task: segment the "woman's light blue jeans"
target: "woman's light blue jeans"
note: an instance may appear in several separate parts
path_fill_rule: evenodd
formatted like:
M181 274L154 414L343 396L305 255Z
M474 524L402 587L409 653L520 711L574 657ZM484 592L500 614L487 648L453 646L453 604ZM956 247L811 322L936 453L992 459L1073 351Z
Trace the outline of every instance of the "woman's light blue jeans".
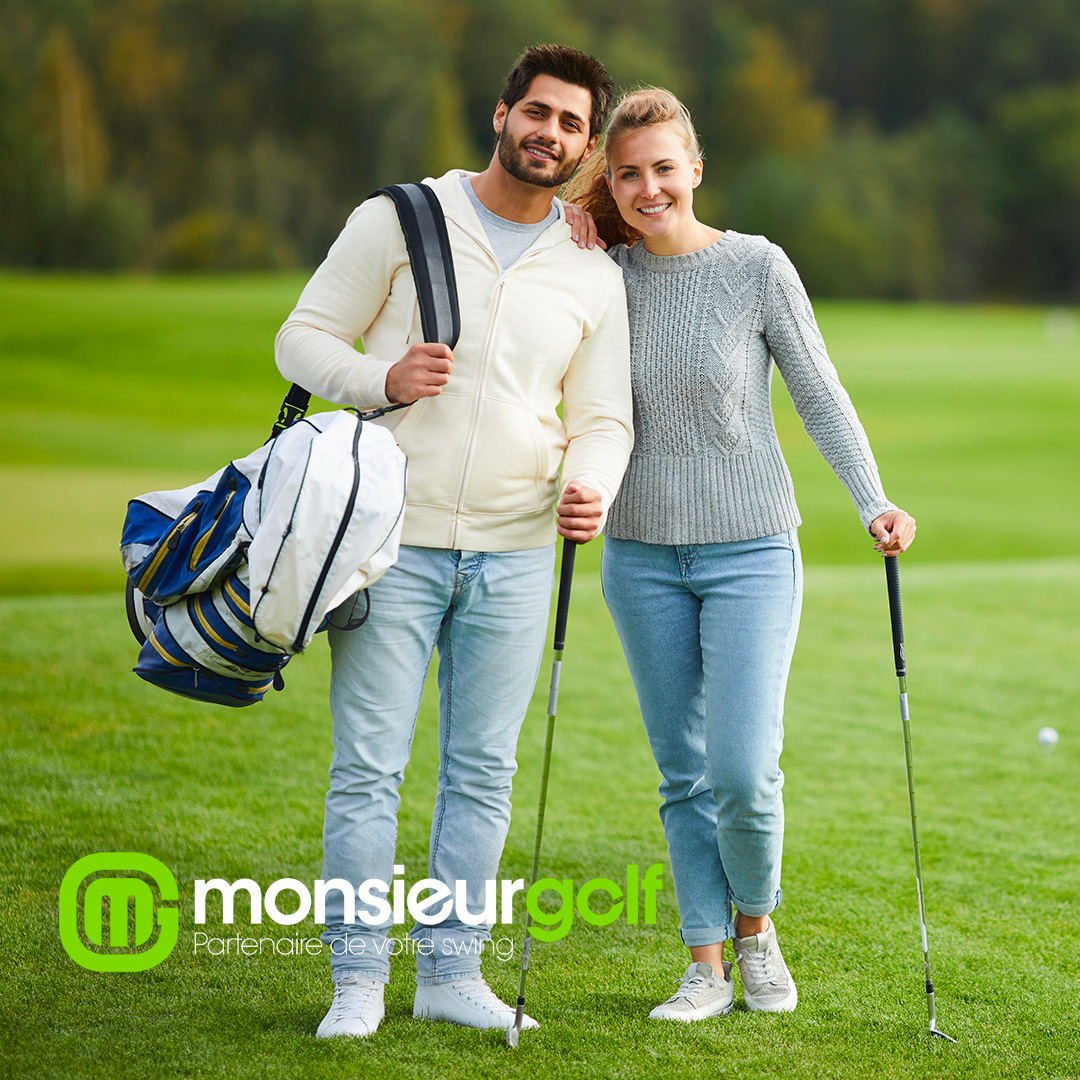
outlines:
M768 915L779 902L784 818L780 762L784 694L801 611L802 571L796 531L777 535L730 543L668 546L605 537L602 568L603 591L627 658L652 752L662 774L660 814L668 845L681 921L681 937L686 946L715 944L734 937L732 906L749 916Z
M390 884L394 876L399 789L409 757L423 686L434 649L439 648L439 768L427 868L405 866L405 888L428 876L455 888L456 881L466 881L467 909L474 916L485 910L485 882L495 880L510 819L510 799L518 733L535 685L542 656L553 580L554 546L519 551L486 553L402 546L398 562L371 589L370 617L356 631L331 630L333 753L325 812L323 880L343 879L356 887L375 878ZM438 926L414 926L418 983L433 983L477 975L490 924L466 925L454 910ZM357 972L386 983L389 976L389 919L376 926L347 921L341 892L327 892L324 942L329 945L334 978Z

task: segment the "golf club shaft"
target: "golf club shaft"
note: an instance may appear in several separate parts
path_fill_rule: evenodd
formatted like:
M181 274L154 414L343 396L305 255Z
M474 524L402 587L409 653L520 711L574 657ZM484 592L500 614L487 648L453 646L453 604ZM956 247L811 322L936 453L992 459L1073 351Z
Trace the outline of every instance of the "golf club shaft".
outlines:
M921 875L921 863L917 821L906 675L906 661L902 617L898 556L885 558L895 665L898 686L902 728L916 879L918 910L924 961L924 968L930 1030L936 1034L943 1034L937 1031L933 984L931 974Z
M554 634L554 656L548 702L546 739L541 775L539 800L530 885L530 889L538 880L539 866L554 729L556 716L562 657L564 649L571 587L577 543L568 539L564 539ZM522 955L522 962L513 1033L520 1031L524 1016L525 992L529 958L531 917L527 910ZM513 1038L510 1045L517 1045Z

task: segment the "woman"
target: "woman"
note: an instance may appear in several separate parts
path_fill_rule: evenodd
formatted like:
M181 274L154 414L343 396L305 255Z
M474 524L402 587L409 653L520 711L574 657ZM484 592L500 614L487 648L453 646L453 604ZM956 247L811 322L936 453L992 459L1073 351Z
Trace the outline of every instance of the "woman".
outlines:
M781 898L783 698L801 607L801 565L796 529L800 520L773 423L769 386L774 359L810 436L850 493L879 554L896 556L913 542L916 522L886 499L866 436L827 354L802 283L783 250L761 237L719 231L695 219L692 197L702 178L702 157L688 111L667 90L645 89L624 96L613 114L603 150L577 185L578 198L624 273L629 303L636 443L627 472L606 524L602 571L605 596L627 657L651 748L663 776L661 810L689 963L676 993L649 1013L656 1018L690 1021L730 1011L735 991L723 944L732 938L747 1007L756 1011L791 1011L798 993L782 956L770 915ZM586 232L589 220L570 208L574 231Z

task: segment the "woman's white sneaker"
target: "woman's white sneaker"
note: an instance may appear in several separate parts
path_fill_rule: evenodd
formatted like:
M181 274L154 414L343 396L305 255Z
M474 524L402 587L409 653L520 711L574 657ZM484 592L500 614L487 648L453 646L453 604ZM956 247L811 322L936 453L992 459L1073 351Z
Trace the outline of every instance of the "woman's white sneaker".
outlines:
M770 921L767 929L759 934L734 939L735 953L743 986L744 1000L750 1011L781 1012L793 1011L797 1004L797 989L779 949L774 924Z
M433 984L418 985L415 993L413 1017L442 1020L472 1028L508 1030L515 1022L515 1009L505 1004L488 986L481 976ZM527 1015L523 1017L522 1029L539 1028L539 1023Z
M724 1015L732 1010L734 996L734 987L731 975L731 963L723 962L723 977L718 976L712 965L706 962L696 962L689 965L680 981L679 988L672 996L649 1013L650 1018L690 1022L716 1015Z
M334 985L334 998L330 1008L317 1029L316 1038L339 1036L365 1037L374 1033L385 1014L384 1003L384 984L380 981L356 975L346 975L339 979Z

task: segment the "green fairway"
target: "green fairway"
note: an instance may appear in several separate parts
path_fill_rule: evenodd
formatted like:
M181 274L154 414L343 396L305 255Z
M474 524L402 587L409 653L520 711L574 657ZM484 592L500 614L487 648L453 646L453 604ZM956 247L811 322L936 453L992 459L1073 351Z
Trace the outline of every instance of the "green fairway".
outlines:
M0 1022L2 1074L20 1077L619 1077L852 1078L962 1077L1075 1078L1080 1072L1078 981L1080 697L1075 672L1080 641L1076 415L1080 406L1080 341L1047 331L1046 311L830 303L818 311L834 359L867 427L890 497L919 517L919 541L902 563L914 751L928 920L941 1027L960 1040L955 1047L928 1037L903 756L883 573L844 490L817 456L776 380L777 421L802 511L807 598L786 709L784 901L775 917L801 999L794 1015L762 1016L737 1008L730 1016L685 1026L646 1020L686 964L658 812L657 779L617 640L600 596L597 543L578 558L545 828L542 873L559 878L625 880L627 864L665 864L657 926L591 926L578 918L562 942L533 945L528 1008L543 1024L508 1052L499 1036L411 1020L413 960L395 958L385 1022L370 1041L312 1039L330 996L327 956L195 954L193 904L195 879L315 880L320 876L322 804L331 749L325 639L288 666L285 691L246 711L199 705L154 690L130 673L138 649L126 626L117 545L126 499L143 491L193 482L264 440L285 387L272 364L273 337L303 282L291 276L255 279L0 278L0 351L9 388L0 410L0 701L5 799L0 806L0 894L7 903L0 967L7 1000ZM180 939L170 958L148 972L96 974L67 957L58 936L59 882L76 859L94 852L145 852L163 861L179 881ZM436 700L428 687L403 788L398 855L410 883L424 876L437 759ZM547 696L548 659L522 735L512 828L499 876L529 875ZM522 927L520 902L514 926L493 929L514 955L485 959L487 977L505 1000L516 996ZM316 924L250 926L241 903L236 927L216 926L218 936L314 939ZM1034 736L1046 724L1061 732L1058 747L1046 752Z
M0 349L7 385L0 411L0 486L6 511L0 518L0 593L92 591L121 583L117 546L126 500L145 491L195 482L264 440L286 387L273 364L273 337L298 296L302 277L288 275L264 278L116 279L0 276ZM1080 466L1074 419L1080 412L1080 338L1061 332L1061 319L1038 309L992 309L832 303L820 305L819 317L834 360L867 428L890 497L920 520L919 561L1043 557L1076 553L1080 518L1075 479ZM801 541L808 564L846 564L866 557L867 544L849 498L805 436L779 377L774 379L777 422L804 519Z

